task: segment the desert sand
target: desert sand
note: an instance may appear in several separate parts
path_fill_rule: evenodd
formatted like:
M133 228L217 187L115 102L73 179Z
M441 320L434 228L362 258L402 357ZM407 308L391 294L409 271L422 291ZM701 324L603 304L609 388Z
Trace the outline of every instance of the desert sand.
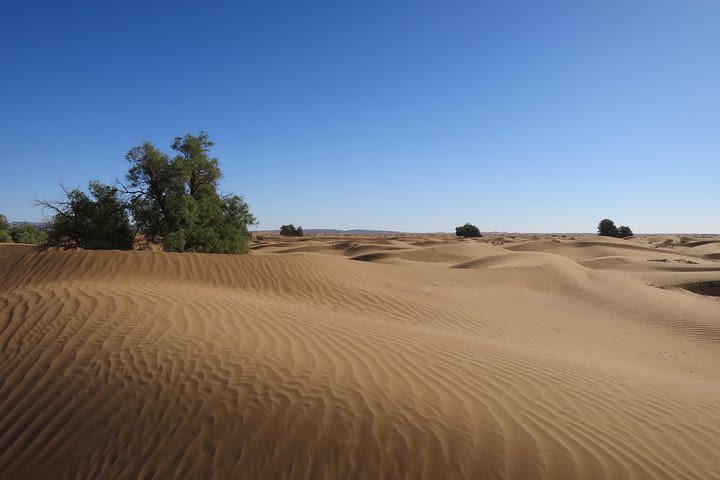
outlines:
M720 240L716 238L642 237L626 240L581 236L487 236L480 239L459 239L449 235L312 236L294 240L265 235L253 241L253 253L243 256L106 251L39 251L30 246L0 245L0 478L374 478L573 479L580 478L720 479Z

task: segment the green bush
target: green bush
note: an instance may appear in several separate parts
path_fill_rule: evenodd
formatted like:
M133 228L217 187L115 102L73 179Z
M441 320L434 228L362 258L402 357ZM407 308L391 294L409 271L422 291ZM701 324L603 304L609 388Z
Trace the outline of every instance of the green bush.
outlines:
M480 237L482 236L478 227L469 223L464 224L466 225L460 226L455 228L456 235L464 237Z
M4 215L0 214L0 243L12 243L13 241L12 237L10 232L12 227L11 226L7 219Z
M47 235L45 231L32 224L25 224L13 228L10 233L14 242L18 243L35 244L41 244L45 242L47 238Z
M91 182L89 186L90 196L78 189L65 190L66 200L59 202L38 202L43 206L54 210L55 214L48 230L45 247L55 247L63 249L132 249L134 237L128 217L126 204L120 197L117 189L97 182Z
M4 215L0 214L0 231L4 231L8 232L11 230L12 226Z
M602 236L606 236L620 238L625 238L633 236L633 233L630 227L624 226L617 227L613 221L607 218L600 221L598 225L598 235Z
M618 229L615 224L612 220L606 218L600 221L598 225L598 235L603 236L618 237Z
M630 227L626 226L621 226L619 227L618 228L618 237L620 238L624 238L633 236L633 233Z

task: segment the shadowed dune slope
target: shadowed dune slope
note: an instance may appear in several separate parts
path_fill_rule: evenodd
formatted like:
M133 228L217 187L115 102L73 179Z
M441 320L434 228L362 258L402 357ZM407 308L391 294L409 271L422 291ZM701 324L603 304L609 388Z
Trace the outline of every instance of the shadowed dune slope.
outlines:
M716 298L720 263L684 252L664 252L630 241L540 239L501 246L440 236L364 236L346 238L311 236L304 239L255 241L252 255L241 256L104 251L48 252L0 246L0 478L502 478L525 479L625 478L720 479L720 299Z

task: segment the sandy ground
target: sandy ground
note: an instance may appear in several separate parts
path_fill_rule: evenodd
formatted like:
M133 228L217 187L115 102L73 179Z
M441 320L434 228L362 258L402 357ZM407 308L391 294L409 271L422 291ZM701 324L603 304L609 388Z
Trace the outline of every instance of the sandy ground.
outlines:
M322 478L707 479L720 478L720 242L718 238L643 237L627 240L581 237L499 236L462 240L449 235L319 236L288 240L265 235L253 242L253 254L244 256L103 251L39 252L31 247L0 245L0 478Z

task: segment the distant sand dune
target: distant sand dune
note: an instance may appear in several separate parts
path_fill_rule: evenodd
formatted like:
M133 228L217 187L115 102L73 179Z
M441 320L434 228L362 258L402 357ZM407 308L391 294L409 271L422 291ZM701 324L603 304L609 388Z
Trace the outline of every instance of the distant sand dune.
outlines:
M344 238L317 235L288 241L275 237L253 241L254 253L244 256L105 251L39 252L35 248L0 245L0 478L515 478L520 479L631 478L720 479L720 298L720 264L691 250L713 248L711 242L667 251L635 240L521 238L504 246L446 236L360 235Z

